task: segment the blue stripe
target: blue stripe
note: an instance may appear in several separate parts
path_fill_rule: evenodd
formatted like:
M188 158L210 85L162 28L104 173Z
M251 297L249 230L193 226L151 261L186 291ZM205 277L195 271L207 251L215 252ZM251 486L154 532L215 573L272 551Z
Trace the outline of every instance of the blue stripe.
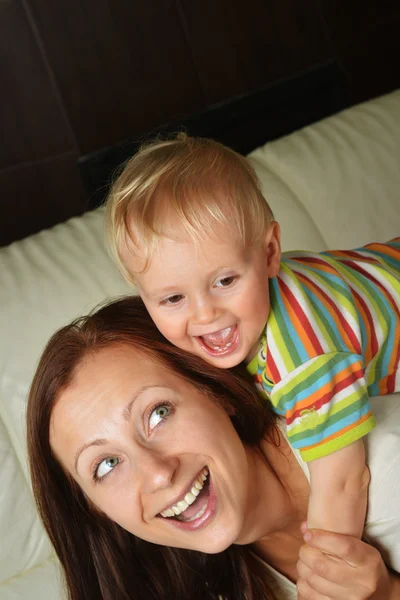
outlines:
M275 299L278 303L280 308L284 323L283 324L287 334L291 339L294 345L295 345L301 361L300 365L301 364L308 361L310 357L308 353L295 328L292 321L289 316L282 298L282 293L275 279L273 280L274 288L276 291L275 295ZM282 323L280 319L277 319L277 322L280 335L284 338L285 333L282 329Z
M330 426L326 427L323 431L316 435L308 437L299 441L289 441L294 448L298 449L319 443L331 435L351 425L356 422L370 411L369 403L366 403L356 411Z
M341 372L345 366L352 365L362 358L358 355L348 353L341 357L340 361L333 365L317 380L313 382L310 386L298 393L296 391L296 387L290 392L290 396L293 396L292 399L285 403L286 411L290 410L299 402L311 395L333 379L335 375ZM287 393L281 399L279 403L280 407ZM303 379L298 385L304 385L304 379ZM304 372L304 377L306 377L307 371ZM349 392L353 391L350 387Z

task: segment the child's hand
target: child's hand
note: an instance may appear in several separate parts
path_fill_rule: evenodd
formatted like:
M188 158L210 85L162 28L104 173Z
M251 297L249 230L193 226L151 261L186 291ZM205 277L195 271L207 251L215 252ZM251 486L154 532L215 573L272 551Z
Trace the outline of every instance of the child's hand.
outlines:
M297 567L299 578L297 582L298 598L302 600L341 600L345 599L360 600L370 599L381 600L389 600L392 596L392 580L380 554L375 548L354 537L318 530L306 530L302 529L306 544L301 547Z

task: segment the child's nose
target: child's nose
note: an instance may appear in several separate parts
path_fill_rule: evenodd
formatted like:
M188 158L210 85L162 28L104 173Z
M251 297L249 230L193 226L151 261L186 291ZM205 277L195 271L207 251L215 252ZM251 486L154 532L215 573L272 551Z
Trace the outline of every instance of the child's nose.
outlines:
M201 301L196 302L193 311L193 320L196 324L200 324L204 325L212 322L217 319L218 312L217 308L212 301L206 299L202 299Z

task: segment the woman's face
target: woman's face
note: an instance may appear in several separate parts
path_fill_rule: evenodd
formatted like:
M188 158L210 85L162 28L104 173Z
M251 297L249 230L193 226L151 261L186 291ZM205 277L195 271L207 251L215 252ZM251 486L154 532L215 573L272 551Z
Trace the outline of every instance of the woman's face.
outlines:
M247 543L252 534L259 505L266 500L257 493L255 483L261 468L265 470L265 464L255 451L243 445L226 413L191 384L127 346L108 348L86 358L77 371L73 383L60 396L53 411L50 432L51 446L64 467L74 478L91 501L111 519L139 538L162 545L198 550L208 553L220 552L233 543Z

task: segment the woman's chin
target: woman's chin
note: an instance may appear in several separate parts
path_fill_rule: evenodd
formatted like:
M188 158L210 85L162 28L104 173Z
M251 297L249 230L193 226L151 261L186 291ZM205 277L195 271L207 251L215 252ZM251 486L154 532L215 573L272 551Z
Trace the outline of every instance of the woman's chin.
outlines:
M212 531L210 531L208 536L203 540L198 539L193 549L208 554L217 554L223 552L232 545L236 543L240 533L240 530L232 527L227 527L222 524L215 524Z

